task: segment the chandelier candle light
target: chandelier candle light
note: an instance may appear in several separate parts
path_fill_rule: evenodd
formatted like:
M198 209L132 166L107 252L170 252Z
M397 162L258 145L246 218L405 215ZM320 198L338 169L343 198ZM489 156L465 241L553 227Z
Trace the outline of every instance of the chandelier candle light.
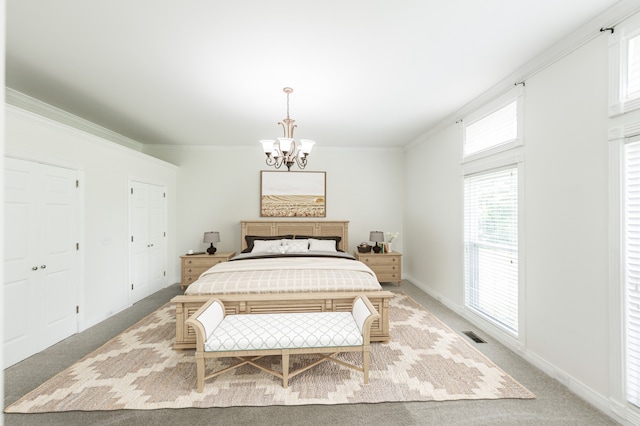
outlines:
M307 139L301 139L297 142L293 138L294 129L297 127L294 120L289 118L289 96L293 91L291 87L286 87L282 89L287 96L287 114L286 118L279 122L283 129L284 137L279 137L275 140L270 139L260 140L266 157L266 164L274 167L278 170L284 163L289 171L292 165L297 164L300 169L304 169L307 163L307 157L311 151L315 142Z

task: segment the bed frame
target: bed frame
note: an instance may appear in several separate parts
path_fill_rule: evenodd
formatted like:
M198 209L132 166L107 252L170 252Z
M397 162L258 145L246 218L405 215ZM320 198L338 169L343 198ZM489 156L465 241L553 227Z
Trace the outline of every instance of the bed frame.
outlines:
M245 313L272 313L350 311L355 297L361 294L365 294L381 316L371 326L371 341L386 341L390 340L389 327L389 302L394 293L381 290L366 292L281 293L265 294L191 295L182 295L174 297L171 301L175 305L176 319L176 338L174 344L174 349L193 349L196 344L196 335L192 327L186 324L186 320L213 296L223 302L226 315ZM259 221L241 221L241 248L246 249L245 235L267 236L288 235L323 236L341 236L338 248L345 251L349 250L348 241L348 221L285 221L261 220Z

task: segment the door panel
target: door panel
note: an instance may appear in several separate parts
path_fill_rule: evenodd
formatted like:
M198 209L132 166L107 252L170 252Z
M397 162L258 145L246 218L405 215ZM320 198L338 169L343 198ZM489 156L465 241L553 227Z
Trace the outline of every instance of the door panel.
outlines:
M75 273L77 254L75 229L76 225L76 171L49 166L43 166L43 181L44 193L42 199L41 211L44 217L45 228L42 233L45 237L40 254L41 261L40 268L42 287L39 292L46 296L42 308L41 328L43 331L42 346L47 347L69 336L77 331L77 319L76 309L77 303L75 281L74 277Z
M4 263L4 354L5 368L77 332L77 317L75 310L77 303L77 267L76 236L77 198L75 185L76 171L20 160L5 158L4 167L5 184L4 193L5 230Z
M149 210L148 214L149 220L149 243L150 247L149 256L149 275L151 291L154 292L163 288L165 284L166 257L165 236L165 191L163 187L153 185L149 185Z
M164 187L140 182L130 182L133 193L131 194L130 211L131 234L133 238L131 249L131 283L133 287L130 298L131 304L163 288L166 284L165 272L166 268L166 247L165 220L166 214L165 191Z
M148 272L148 242L149 238L148 233L148 192L146 184L134 183L130 186L134 189L131 195L131 235L133 239L132 243L131 270L132 277L131 282L132 286L130 303L134 303L150 294Z

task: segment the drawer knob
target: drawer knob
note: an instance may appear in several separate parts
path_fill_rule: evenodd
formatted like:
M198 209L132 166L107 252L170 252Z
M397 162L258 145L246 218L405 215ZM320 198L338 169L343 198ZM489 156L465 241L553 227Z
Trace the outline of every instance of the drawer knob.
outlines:
M190 264L193 262L190 260L187 262Z

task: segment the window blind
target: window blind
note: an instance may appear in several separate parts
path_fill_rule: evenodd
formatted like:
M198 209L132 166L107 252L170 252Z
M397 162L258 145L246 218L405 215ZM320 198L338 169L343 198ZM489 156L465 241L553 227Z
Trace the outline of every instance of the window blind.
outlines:
M624 294L625 312L624 316L625 326L625 376L627 400L633 404L640 407L640 142L638 137L625 144L624 153L624 260L625 267Z
M628 42L627 61L627 76L626 93L626 100L638 98L640 97L640 35L631 38Z
M518 182L517 167L513 166L508 168L465 177L464 182L464 227L465 249L465 305L483 315L505 330L517 335L518 331Z
M465 157L509 142L516 140L518 136L517 107L517 100L514 101L464 128L464 141L463 154Z

